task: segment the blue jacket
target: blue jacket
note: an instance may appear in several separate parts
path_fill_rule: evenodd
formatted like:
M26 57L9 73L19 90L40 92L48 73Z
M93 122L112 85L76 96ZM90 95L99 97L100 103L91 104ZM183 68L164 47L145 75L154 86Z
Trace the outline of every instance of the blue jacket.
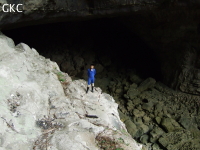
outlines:
M90 70L92 69L88 69L88 73L87 73L89 78L94 78L96 74L96 70L94 69Z

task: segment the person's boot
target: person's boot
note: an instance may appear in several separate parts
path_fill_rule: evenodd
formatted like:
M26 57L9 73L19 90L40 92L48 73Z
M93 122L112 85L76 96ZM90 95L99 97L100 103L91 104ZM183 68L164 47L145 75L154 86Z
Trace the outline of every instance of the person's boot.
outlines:
M94 92L94 86L92 86L92 92Z
M89 87L87 87L86 93L88 93L89 89Z

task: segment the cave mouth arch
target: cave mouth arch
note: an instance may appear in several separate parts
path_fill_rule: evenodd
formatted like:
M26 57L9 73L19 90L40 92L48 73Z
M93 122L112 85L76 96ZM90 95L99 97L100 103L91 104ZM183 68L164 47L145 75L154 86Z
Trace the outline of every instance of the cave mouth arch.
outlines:
M45 57L53 59L52 53L53 55L65 51L69 51L71 55L82 55L88 52L90 56L90 52L95 53L96 58L93 62L94 64L98 62L102 64L105 69L103 70L109 70L110 66L105 66L99 58L104 58L104 55L111 60L111 68L114 66L118 71L123 70L133 70L137 72L141 78L153 77L158 81L162 81L161 66L158 58L155 53L145 42L141 37L134 33L130 31L127 27L122 24L118 18L104 18L100 19L96 19L87 21L65 22L46 24L23 27L9 30L3 30L2 32L14 40L15 44L22 42L36 49L39 53ZM82 66L80 69L81 71L87 68ZM88 63L84 63L88 67ZM75 74L79 77L79 73ZM56 62L59 64L60 62Z

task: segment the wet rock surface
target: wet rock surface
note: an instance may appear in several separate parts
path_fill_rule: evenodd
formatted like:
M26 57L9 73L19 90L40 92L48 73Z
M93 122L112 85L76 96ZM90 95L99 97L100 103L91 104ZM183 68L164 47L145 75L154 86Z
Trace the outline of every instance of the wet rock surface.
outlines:
M121 121L117 110L118 106L111 95L102 92L100 88L96 87L94 93L90 92L86 95L85 91L87 85L85 80L76 80L72 81L71 77L66 73L61 72L57 64L39 55L35 49L31 49L28 45L21 43L16 46L12 40L0 33L0 92L1 107L0 120L1 129L0 134L0 149L5 150L26 150L42 150L46 149L53 150L97 150L105 146L109 147L112 146L119 149L134 150L132 149L139 150L146 149L143 145L136 143L126 131L125 124ZM106 139L110 140L108 145L102 144L102 140Z

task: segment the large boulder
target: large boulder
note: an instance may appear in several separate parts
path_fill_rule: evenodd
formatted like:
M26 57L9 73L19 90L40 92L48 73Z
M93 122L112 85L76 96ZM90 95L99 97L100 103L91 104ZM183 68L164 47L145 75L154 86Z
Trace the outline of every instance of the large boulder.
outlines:
M168 132L172 132L177 130L181 130L183 128L179 125L180 124L173 119L171 118L163 118L161 122L161 126Z
M148 78L142 82L138 87L137 90L141 92L146 90L150 88L153 88L156 82L156 80L152 78Z
M125 121L126 126L129 133L130 133L132 137L135 137L136 135L138 130L136 125L129 119Z
M187 117L186 117L182 115L179 121L182 126L187 130L188 130L193 133L194 136L198 138L200 137L200 130L198 128L198 123L196 123L195 118Z

